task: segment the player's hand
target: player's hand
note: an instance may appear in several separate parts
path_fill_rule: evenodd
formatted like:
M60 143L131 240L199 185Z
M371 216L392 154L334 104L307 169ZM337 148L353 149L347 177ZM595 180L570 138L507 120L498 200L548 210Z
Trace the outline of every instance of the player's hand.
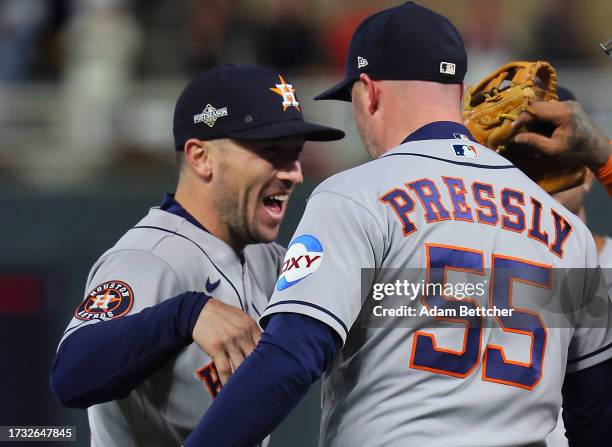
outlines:
M254 320L238 308L226 304L211 297L204 307L199 316L193 331L193 339L198 345L214 362L222 384L224 384L247 356L253 351L261 336L261 330Z
M522 132L516 135L515 140L518 143L529 145L572 166L581 166L586 165L594 172L604 165L610 156L612 149L608 140L598 127L588 117L576 101L549 101L547 102L535 102L531 104L531 112L523 112L512 126L517 128L536 122L546 122L554 125L555 129L550 138L533 132Z

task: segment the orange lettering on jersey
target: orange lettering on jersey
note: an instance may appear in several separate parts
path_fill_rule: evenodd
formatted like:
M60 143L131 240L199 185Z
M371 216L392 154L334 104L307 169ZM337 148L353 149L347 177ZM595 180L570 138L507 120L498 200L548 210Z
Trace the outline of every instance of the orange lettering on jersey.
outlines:
M406 184L406 186L410 188L415 192L425 211L425 220L429 223L452 219L449 213L443 205L441 201L441 195L435 183L431 180L427 178L423 178Z
M478 206L477 213L477 221L480 223L494 226L498 224L499 218L497 207L495 203L491 199L495 198L493 187L493 185L479 182L473 182L471 188L474 199ZM486 212L482 210L486 210Z
M501 192L502 207L506 213L502 215L502 228L508 230L521 233L525 230L525 215L522 207L524 204L524 196L523 192L509 188L504 188Z
M221 390L222 386L217 370L213 361L203 366L196 371L196 375L199 379L203 381L214 399Z
M548 246L548 235L546 231L542 231L541 228L542 204L539 201L532 197L530 198L532 205L532 218L531 227L528 232L528 237L536 240Z
M389 205L393 210L400 221L402 225L402 229L404 237L412 233L417 229L415 225L409 217L409 214L413 212L415 204L406 191L398 188L395 188L382 195L379 199L382 203Z
M443 177L442 178L448 190L453 206L453 219L458 220L472 222L474 221L470 206L466 202L466 188L463 179L452 177Z
M422 178L404 184L409 189L393 188L378 198L380 202L391 207L402 226L403 235L407 236L417 230L417 226L410 216L415 210L415 204L419 202L424 212L424 218L428 225L449 220L478 223L493 226L501 225L501 229L523 234L527 228L527 219L530 218L530 225L526 235L529 239L534 240L546 247L559 258L563 258L563 248L572 232L571 224L554 210L550 210L554 226L554 242L550 243L552 236L552 225L547 221L542 201L533 196L529 196L530 209L525 209L526 198L524 192L514 188L506 187L501 189L498 196L493 185L477 181L472 182L468 192L463 178L457 177L442 176L437 181L427 178ZM452 215L443 203L448 199L452 205ZM441 181L447 188L440 188L446 193L443 198L438 186ZM287 265L284 269L290 269L292 265ZM413 200L414 195L419 199ZM526 214L531 210L531 215Z
M567 240L569 236L572 231L572 227L570 223L553 209L551 209L551 213L553 217L554 221L555 237L554 242L550 246L550 251L560 258L563 258L564 252L563 246Z

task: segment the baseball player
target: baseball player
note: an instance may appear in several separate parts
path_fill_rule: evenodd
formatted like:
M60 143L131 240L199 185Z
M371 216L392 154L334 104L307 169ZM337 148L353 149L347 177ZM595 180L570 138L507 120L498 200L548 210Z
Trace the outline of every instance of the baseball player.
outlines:
M345 80L317 98L351 101L357 127L372 161L329 178L314 191L288 250L272 299L259 322L266 328L258 345L224 388L184 445L252 445L273 429L325 370L321 446L514 446L543 445L546 434L554 429L564 387L568 434L574 442L597 446L610 439L612 356L611 301L602 295L603 283L587 270L598 266L594 241L583 223L500 155L474 142L460 119L461 84L468 65L460 34L446 18L410 2L367 17L353 34L346 61ZM556 287L557 269L579 265L583 268L567 290ZM466 277L485 285L484 293L458 296L458 278ZM563 325L565 314L544 312L539 300L577 310L572 325ZM413 294L415 308L399 280L408 277L410 286L434 284L434 291ZM377 311L387 310L385 324L372 324ZM384 307L390 296L406 306Z
M66 406L88 408L92 446L179 446L202 416L221 387L257 343L260 331L253 319L258 317L266 306L282 262L284 249L272 242L276 238L291 192L302 180L299 156L305 140L325 141L343 138L344 132L304 121L294 86L275 70L258 67L226 65L204 72L188 84L177 101L174 116L174 138L181 166L176 194L167 194L160 206L154 208L95 263L87 280L85 299L78 305L59 346L51 374L52 389Z
M553 194L553 198L563 205L570 211L580 218L585 224L587 223L584 202L585 195L590 191L593 180L593 173L587 169L585 180L582 184L570 189ZM609 295L612 296L612 277L610 274L612 271L612 237L592 233L596 246L600 265L603 269ZM550 433L546 439L548 447L558 447L567 446L568 442L565 436L565 429L561 413L560 412L557 426L554 431ZM559 86L557 92L560 101L577 101L572 92L566 88Z

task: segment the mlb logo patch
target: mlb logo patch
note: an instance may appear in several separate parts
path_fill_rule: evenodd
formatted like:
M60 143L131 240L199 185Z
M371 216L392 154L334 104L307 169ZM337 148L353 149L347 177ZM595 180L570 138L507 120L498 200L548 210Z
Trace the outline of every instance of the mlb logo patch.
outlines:
M477 150L474 146L466 144L453 144L453 151L455 156L458 157L476 159L478 158Z
M441 74L450 75L455 75L456 71L456 64L448 62L440 62L440 72Z

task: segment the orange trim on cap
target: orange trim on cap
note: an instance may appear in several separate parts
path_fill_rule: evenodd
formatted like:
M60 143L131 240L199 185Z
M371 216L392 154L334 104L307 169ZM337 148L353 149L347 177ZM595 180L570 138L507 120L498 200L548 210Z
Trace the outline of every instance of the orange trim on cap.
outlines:
M603 185L607 190L609 195L612 197L612 151L610 156L605 164L598 170L596 174L597 178ZM612 139L610 142L611 149L612 147Z

